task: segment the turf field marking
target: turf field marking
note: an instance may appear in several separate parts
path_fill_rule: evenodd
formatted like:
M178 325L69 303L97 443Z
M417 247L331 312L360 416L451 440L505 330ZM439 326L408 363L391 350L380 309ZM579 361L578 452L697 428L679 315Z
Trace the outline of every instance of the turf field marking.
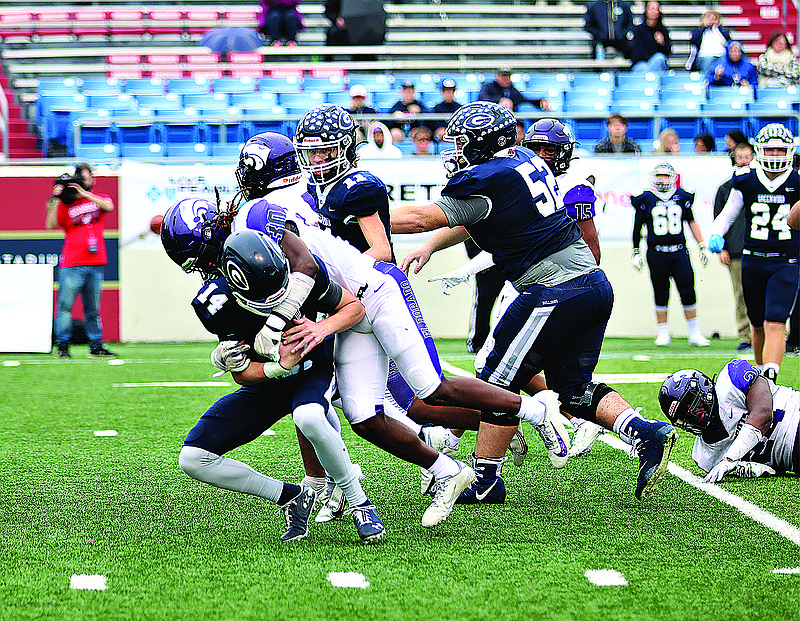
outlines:
M584 575L589 581L591 583L597 586L627 586L628 582L622 573L612 569L601 569L597 570L586 570Z
M656 383L660 384L667 378L669 374L661 373L651 373L637 374L629 373L627 374L594 374L593 377L595 381L620 384L647 383ZM466 376L474 375L459 367L457 367L445 361L441 361L441 366L443 370L453 375Z
M3 366L8 367L16 367L21 365L20 361L13 360L3 361Z
M342 588L368 588L370 583L363 574L356 572L328 572L327 579L331 584L332 586Z
M129 383L113 384L113 387L129 388L148 387L222 387L231 386L231 383L227 382L145 382L141 383Z
M73 574L70 579L70 588L76 590L107 590L107 576L101 575Z
M120 366L125 364L125 360L119 359L112 359L114 360L109 360L107 364L110 366Z
M779 534L800 547L800 529L788 522L762 509L756 505L734 494L715 484L704 483L701 478L674 463L670 462L668 468L670 473L703 492L738 510L746 516ZM616 437L609 434L603 434L600 439L615 448L627 453L631 448ZM663 382L664 375L658 374L619 374L623 376L627 375L631 377L646 378L658 376L658 379L639 379L640 383ZM471 374L464 370L442 361L441 364L443 369L455 375L470 376ZM618 376L598 374L593 376L597 381L608 381L618 383L626 383L619 380L605 379ZM631 381L627 383L638 383Z
M792 524L772 514L752 503L728 491L716 484L704 483L702 479L684 468L670 461L668 471L673 475L699 490L734 508L753 520L772 530L800 547L800 529ZM631 448L616 437L604 433L600 439L617 449L628 452Z
M796 567L792 568L777 568L772 570L772 574L800 574L800 567Z
M98 437L110 437L117 436L118 432L114 430L96 430L98 431L94 431L94 435Z

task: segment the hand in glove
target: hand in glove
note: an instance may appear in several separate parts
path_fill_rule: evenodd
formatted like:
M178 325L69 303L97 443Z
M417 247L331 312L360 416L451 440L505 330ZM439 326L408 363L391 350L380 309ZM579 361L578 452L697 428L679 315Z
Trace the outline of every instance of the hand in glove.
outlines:
M466 275L458 269L429 278L428 282L440 281L440 287L444 295L449 295L451 288L468 281L470 276L469 274Z
M703 243L699 247L699 260L702 267L706 267L709 261L709 258L707 252L707 248Z
M713 253L718 254L724 249L725 241L723 237L715 234L710 236L708 243L708 249Z
M775 470L768 465L755 462L750 462L740 461L735 469L736 476L743 478L758 478L764 476L773 476L777 474Z
M703 482L708 483L716 483L721 480L730 471L734 469L739 465L740 461L733 461L723 458L717 465L713 467L711 471L704 477Z
M273 314L268 316L265 324L256 336L254 343L254 347L257 353L265 357L268 361L276 362L280 359L279 348L282 333L287 321L278 315Z
M244 370L249 365L250 361L246 353L250 348L246 343L230 340L226 340L219 343L213 351L211 355L211 361L214 366L224 372L239 372Z
M633 268L637 271L641 271L644 266L644 259L641 253L638 249L634 249L631 258L631 264Z

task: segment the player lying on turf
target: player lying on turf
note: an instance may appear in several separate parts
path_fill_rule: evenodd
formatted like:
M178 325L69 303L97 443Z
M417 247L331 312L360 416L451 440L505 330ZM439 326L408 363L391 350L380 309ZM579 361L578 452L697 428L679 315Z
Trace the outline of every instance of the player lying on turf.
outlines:
M800 392L784 386L777 385L760 374L752 364L743 360L734 360L727 363L715 380L694 369L678 371L666 379L661 386L658 398L662 410L675 426L687 430L696 436L691 457L705 473L704 482L715 483L731 472L741 477L751 478L789 472L800 473Z

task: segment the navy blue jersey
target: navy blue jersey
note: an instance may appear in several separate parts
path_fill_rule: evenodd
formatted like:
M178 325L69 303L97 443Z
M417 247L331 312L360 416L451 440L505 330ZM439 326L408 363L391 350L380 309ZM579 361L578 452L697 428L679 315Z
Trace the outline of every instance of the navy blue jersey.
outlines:
M370 172L354 169L322 193L323 201L317 192L313 193L317 204L316 210L320 215L321 224L333 234L345 240L362 252L370 248L358 223L358 218L377 213L382 221L391 246L388 191L383 182Z
M475 222L464 224L475 243L490 254L507 279L513 282L539 261L569 246L582 237L582 232L564 208L554 176L545 162L526 148L518 148L511 157L497 157L478 165L458 172L452 176L442 191L442 196L463 199L473 196L484 196L490 201L490 208L485 217Z
M249 354L253 360L261 362L266 360L257 354L253 346L254 338L265 323L265 317L251 312L238 304L225 277L223 276L205 283L193 300L192 305L196 314L207 331L217 336L220 341L227 340L243 341L251 346ZM316 321L319 313L332 313L341 300L342 294L341 288L329 280L327 271L321 260L315 257L319 268L315 283L308 297L300 310L302 315ZM320 356L329 361L333 358L333 337L331 336L322 344L314 348L309 356L312 361Z
M638 249L641 236L642 226L646 226L648 247L670 247L685 246L684 222L694 221L692 206L695 195L678 187L668 198L663 198L648 190L637 196L631 196L631 204L635 211L633 230L633 247Z
M787 216L792 205L800 199L800 177L796 170L791 170L779 187L774 191L769 191L759 178L757 169L740 168L735 171L732 181L732 188L742 192L746 222L744 248L759 253L778 253L790 257L797 257L800 246L800 234L788 227Z

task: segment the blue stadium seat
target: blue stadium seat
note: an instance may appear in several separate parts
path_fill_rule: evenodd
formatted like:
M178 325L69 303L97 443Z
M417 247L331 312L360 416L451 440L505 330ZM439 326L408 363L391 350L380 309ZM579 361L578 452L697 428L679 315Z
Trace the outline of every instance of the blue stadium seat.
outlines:
M77 82L74 78L40 78L39 83L37 88L37 92L40 97L44 95L53 96L70 96L79 93L79 86Z
M288 114L292 114L301 109L303 113L312 107L325 101L323 93L311 91L313 92L304 92L282 93L278 95L278 104L286 109Z
M264 109L270 108L277 105L277 97L274 92L260 91L261 92L239 93L231 93L230 100L232 105L244 109L255 109L260 107Z
M211 82L204 78L173 78L168 81L167 89L169 93L184 94L198 94L211 92Z
M328 103L336 104L346 108L348 108L350 104L350 97L348 91L340 91L338 92L331 92L325 93L325 101ZM371 105L369 101L367 101L367 105Z
M128 143L121 146L121 157L125 158L146 159L163 159L166 154L163 145L156 143Z
M634 73L625 73L621 72L617 74L617 88L623 90L642 91L648 88L652 88L656 90L660 87L660 76L652 72L642 73L638 72Z
M98 163L119 158L120 154L120 149L118 144L111 143L99 144L82 144L75 146L75 157L87 161Z
M253 78L247 77L235 78L237 77L224 77L213 80L213 89L214 93L222 93L226 94L239 93L251 93L256 91L257 83Z
M88 97L88 107L97 110L106 110L110 111L127 110L132 110L136 105L136 100L130 95L126 93L121 93L114 95L96 95Z
M545 93L554 90L561 92L571 89L571 83L568 75L564 73L530 73L522 90Z
M758 117L753 116L748 119L749 123L749 131L744 134L750 137L755 137L760 129L770 123L780 123L787 127L794 136L798 136L800 132L800 128L796 117L772 117L759 115Z
M577 73L572 75L572 89L587 90L592 90L601 88L612 89L615 85L615 76L607 72L601 73Z
M727 86L708 86L708 101L710 104L723 105L735 102L742 104L751 103L754 99L753 89L750 87L742 87L738 88Z
M347 84L351 87L356 84L364 86L369 92L394 92L393 82L386 75L380 74L375 74L373 75L351 75Z
M372 107L381 112L388 111L399 99L399 94L394 92L383 92L379 93L373 93L372 101L373 101Z
M86 96L109 95L116 95L123 92L123 84L117 78L93 77L88 77L82 79L81 92Z
M704 76L698 72L686 72L680 71L678 72L670 72L663 74L660 79L662 89L676 89L681 88L687 85L702 85L704 82Z
M204 160L210 158L212 154L208 145L202 142L196 143L168 143L166 150L167 157L172 158L177 158L193 160Z
M274 93L278 93L297 92L301 90L301 85L299 79L293 76L285 77L274 77L268 76L259 78L259 90Z
M330 92L345 91L345 82L341 76L319 77L308 76L303 79L302 84L304 91L316 91L325 93Z
M607 128L606 117L602 118L578 119L572 119L570 125L575 137L579 141L597 141L607 136Z
M219 157L230 158L235 160L238 159L243 143L212 143L211 148L211 155L216 158Z
M165 82L159 78L142 78L140 79L129 79L125 81L124 88L125 92L134 96L146 95L165 94Z

